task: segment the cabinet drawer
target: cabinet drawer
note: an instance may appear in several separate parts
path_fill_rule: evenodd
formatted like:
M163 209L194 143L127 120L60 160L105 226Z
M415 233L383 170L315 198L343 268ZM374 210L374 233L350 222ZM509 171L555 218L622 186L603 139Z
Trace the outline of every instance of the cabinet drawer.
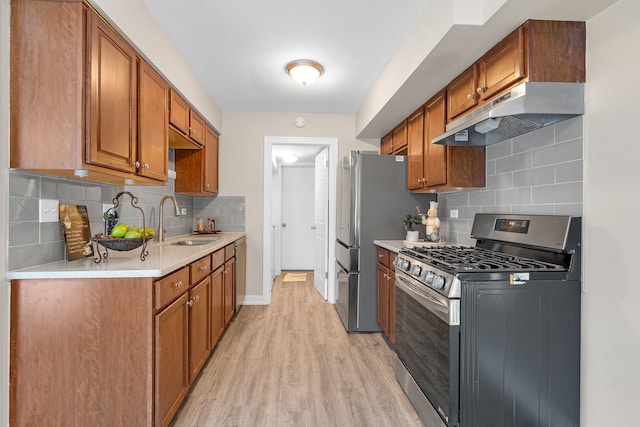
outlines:
M219 267L223 265L225 261L225 250L224 248L217 251L212 254L212 271L214 271Z
M162 279L155 281L154 285L155 301L155 309L159 309L167 304L185 292L186 292L189 286L189 270L187 266L177 271Z
M210 274L211 270L211 256L208 255L190 264L191 284L194 285L201 281L205 277Z
M190 110L189 132L189 136L195 141L201 145L204 145L205 141L205 131L206 125L204 121L194 110Z
M169 122L184 134L188 136L189 126L189 118L190 108L186 101L179 96L174 90L170 90L170 97Z
M382 265L386 267L390 266L389 265L389 251L385 249L377 247L377 262Z
M227 245L224 249L225 255L225 261L227 261L235 256L235 248L234 244L229 244L231 245Z

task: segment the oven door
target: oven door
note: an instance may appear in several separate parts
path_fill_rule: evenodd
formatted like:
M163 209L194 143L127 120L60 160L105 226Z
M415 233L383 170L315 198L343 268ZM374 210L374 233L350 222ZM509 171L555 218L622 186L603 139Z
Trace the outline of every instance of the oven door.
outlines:
M455 299L450 300L418 282L401 271L396 271L396 350L398 357L415 382L443 421L450 427L457 426L459 422L459 350L460 346L459 329L459 300Z

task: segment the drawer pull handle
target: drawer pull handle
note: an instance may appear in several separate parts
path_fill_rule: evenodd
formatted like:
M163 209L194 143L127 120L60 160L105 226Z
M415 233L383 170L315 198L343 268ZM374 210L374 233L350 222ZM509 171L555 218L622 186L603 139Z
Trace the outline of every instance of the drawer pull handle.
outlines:
M186 304L188 307L192 307L193 305L193 300L189 300Z
M200 267L199 270L200 271L207 271L208 267L207 269L207 266L202 266L204 267Z
M199 300L199 295L196 295L194 298L194 302L200 301Z
M175 282L175 287L177 288L181 288L183 285L184 284L180 281L176 283Z

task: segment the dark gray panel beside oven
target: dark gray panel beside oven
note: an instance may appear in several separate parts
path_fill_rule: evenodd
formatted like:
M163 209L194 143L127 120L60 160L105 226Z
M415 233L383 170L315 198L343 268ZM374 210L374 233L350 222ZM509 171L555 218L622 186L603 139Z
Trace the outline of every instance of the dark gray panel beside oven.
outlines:
M580 281L561 282L553 281L512 286L505 282L463 284L461 303L461 328L460 425L466 427L508 427L531 426L575 427L579 426L580 346Z

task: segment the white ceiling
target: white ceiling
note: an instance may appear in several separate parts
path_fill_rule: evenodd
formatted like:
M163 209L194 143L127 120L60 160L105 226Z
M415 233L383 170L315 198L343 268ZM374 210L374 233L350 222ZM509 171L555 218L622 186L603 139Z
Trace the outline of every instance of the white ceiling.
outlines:
M356 137L379 138L423 103L494 44L527 19L587 20L617 0L279 0L275 1L255 0L142 0L202 82L211 97L224 112L268 112L356 114ZM312 86L302 87L293 82L285 72L285 64L294 59L313 59L325 67L325 74Z
M255 0L142 0L199 77L212 97L223 111L246 112L277 112L354 114L378 77L426 4L428 0L279 0L275 1ZM324 65L325 73L315 84L303 87L293 82L284 70L286 63L297 59L312 59Z

